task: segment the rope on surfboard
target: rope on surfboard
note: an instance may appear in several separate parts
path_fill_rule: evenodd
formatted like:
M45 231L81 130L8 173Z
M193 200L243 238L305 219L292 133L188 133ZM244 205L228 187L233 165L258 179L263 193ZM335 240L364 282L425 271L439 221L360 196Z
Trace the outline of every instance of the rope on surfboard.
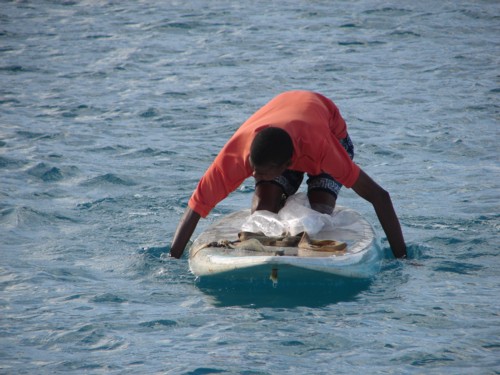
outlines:
M196 256L201 249L212 248L240 249L248 251L265 252L270 252L263 246L280 247L298 247L298 256L328 256L337 253L344 253L347 247L347 243L333 240L313 240L305 231L294 236L287 235L272 237L266 236L262 233L244 232L238 233L238 240L233 241L223 240L206 243L201 245L193 251L192 257ZM284 255L284 252L276 251L275 255Z

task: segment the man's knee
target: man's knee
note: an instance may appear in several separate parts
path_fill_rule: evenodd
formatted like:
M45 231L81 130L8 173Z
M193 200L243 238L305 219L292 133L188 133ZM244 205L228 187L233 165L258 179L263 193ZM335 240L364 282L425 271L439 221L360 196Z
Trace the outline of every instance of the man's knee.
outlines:
M318 203L311 203L311 208L316 211L320 213L325 214L331 215L333 212L335 205L334 203L333 205Z
M331 214L335 208L336 200L336 196L335 196L329 192L325 191L317 190L313 190L308 192L308 196L310 204L312 209L318 212L326 214Z
M253 198L252 205L252 212L260 210L265 210L276 213L283 207L284 202L283 191L282 187L272 182L266 182L268 181L260 183L256 186Z

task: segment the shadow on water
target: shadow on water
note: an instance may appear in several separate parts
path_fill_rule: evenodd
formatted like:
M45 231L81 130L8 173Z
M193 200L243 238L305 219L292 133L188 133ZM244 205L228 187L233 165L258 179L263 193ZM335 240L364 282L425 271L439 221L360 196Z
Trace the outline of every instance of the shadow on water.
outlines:
M354 301L360 293L368 289L371 283L371 279L353 279L342 277L331 277L327 280L320 282L299 282L287 283L279 282L275 285L271 282L238 282L221 279L208 281L200 279L196 282L199 289L208 296L211 304L218 307L238 306L251 308L272 307L288 308L299 307L321 307L342 302Z
M341 302L355 301L361 293L369 289L373 281L372 278L359 279L326 274L320 275L316 272L301 270L291 273L280 273L279 280L273 282L267 270L263 272L256 269L251 273L244 272L240 274L233 272L231 276L212 276L208 278L203 277L195 279L195 286L206 296L209 303L217 307L225 307L236 306L250 308L261 308L265 307L280 308L309 307L322 307ZM163 277L171 281L195 277L186 267L186 263L166 257L169 251L169 247L151 247L138 250L139 256L133 268L141 278L148 274L156 274L157 268L167 266L169 272L163 273Z
M301 271L300 276L296 275L288 279L280 277L279 281L274 285L267 273L265 278L262 274L255 273L252 279L245 280L240 277L222 277L198 278L195 285L207 296L210 303L218 307L240 306L250 308L273 307L291 308L296 307L321 307L342 302L355 301L361 293L370 289L374 281L383 274L390 278L393 270L400 270L406 267L424 267L425 263L421 262L429 258L425 254L429 252L429 248L425 245L409 244L407 249L408 253L408 260L400 261L395 259L389 247L383 248L383 257L384 261L379 272L375 274L373 278L358 279L332 275L324 275L320 276L314 272ZM466 271L477 270L469 266ZM458 270L463 271L464 266Z

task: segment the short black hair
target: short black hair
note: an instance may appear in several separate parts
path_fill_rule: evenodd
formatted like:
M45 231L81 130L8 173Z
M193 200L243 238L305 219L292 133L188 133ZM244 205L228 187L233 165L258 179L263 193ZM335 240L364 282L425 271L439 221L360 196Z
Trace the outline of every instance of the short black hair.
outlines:
M280 166L287 162L292 158L294 149L292 140L289 134L284 129L273 127L268 127L257 133L251 145L250 154L251 163L258 166L266 166L271 165L276 166Z

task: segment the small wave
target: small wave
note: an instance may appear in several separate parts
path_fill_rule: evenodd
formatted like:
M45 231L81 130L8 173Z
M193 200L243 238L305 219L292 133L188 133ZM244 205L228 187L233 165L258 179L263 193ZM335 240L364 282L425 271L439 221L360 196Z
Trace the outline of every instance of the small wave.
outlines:
M347 23L345 24L340 25L341 28L356 28L360 26L354 23Z
M419 358L414 358L414 360L410 362L412 366L419 367L425 366L429 364L433 364L435 366L445 366L451 362L453 362L456 360L451 356L440 355L432 354L421 354ZM418 355L417 353L415 356Z
M135 150L129 153L123 154L123 156L140 156L138 157L145 156L168 156L177 154L177 152L169 150L159 150L154 148L148 147L143 149L137 150Z
M113 350L119 348L124 344L124 340L121 338L109 335L104 329L97 325L91 324L85 324L74 328L72 328L59 331L55 331L48 336L45 340L46 345L54 345L77 346L81 350L101 351L102 350ZM101 366L92 366L92 368L98 368ZM83 368L88 368L88 364L82 367ZM63 367L68 367L65 363ZM74 368L74 363L70 365Z
M156 329L163 328L167 328L179 325L176 321L165 319L159 319L161 320L156 320L145 322L140 323L139 326L149 328Z
M116 153L128 150L130 149L130 147L122 145L113 145L115 146L107 145L109 146L104 146L95 148L91 148L87 151L93 152L112 153Z
M154 149L150 147L146 147L148 148L143 149L133 152L133 154L146 155L155 155L157 151Z
M475 20L483 20L494 19L498 19L498 13L492 12L494 13L490 13L486 10L480 9L465 9L459 10L459 14L460 13L469 18Z
M139 256L135 258L131 266L131 270L135 273L140 277L144 277L145 275L149 275L158 273L164 265L164 261L168 259L168 255L170 251L169 245L164 247L153 247L141 248L138 252Z
M0 98L0 105L3 104L19 104L22 103L18 100L14 98Z
M164 94L162 95L172 98L184 98L188 96L189 95L185 92L175 91L166 91L162 93Z
M466 275L475 274L484 269L484 267L479 265L468 263L453 261L443 261L433 269L438 272L454 273Z
M25 161L8 158L9 157L0 156L0 169L12 169L21 167L28 163Z
M407 247L407 255L408 259L413 259L415 260L424 259L431 250L432 249L428 246L423 244L408 244Z
M32 72L36 72L39 70L37 69L32 67L28 67L20 65L7 65L5 66L0 66L0 71L8 72L13 73L21 73Z
M170 246L162 247L151 247L139 249L137 256L133 257L132 261L129 265L130 277L136 279L152 278L172 286L180 284L193 284L195 280L195 276L190 272L184 261L180 261L169 256ZM186 249L183 258L187 258L188 251ZM192 244L189 241L187 248Z
M338 45L343 46L354 46L365 45L365 43L364 42L356 41L340 41L339 40Z
M286 346L305 346L305 343L301 341L295 340L291 340L289 341L285 341L281 342L281 345Z
M38 178L45 182L56 182L64 179L64 178L73 176L77 174L79 170L76 166L65 166L60 168L52 166L42 162L28 170L27 174Z
M165 246L163 247L151 247L143 248L139 250L139 253L144 255L147 258L153 259L160 260L167 254L171 251L169 246Z
M380 40L364 41L352 40L354 41L339 41L337 44L341 46L351 47L360 46L377 46L382 45L387 43L385 42Z
M20 206L18 207L5 207L0 210L0 221L6 225L18 227L26 225L31 228L40 228L41 225L52 225L57 222L74 223L79 223L78 220L61 214L56 212L50 212L37 210L33 208L25 206Z
M182 31L196 29L200 27L204 27L207 26L205 23L196 21L178 22L180 21L169 21L167 22L163 22L158 24L152 25L149 29L154 31L171 30L180 30Z
M152 107L146 110L141 112L139 115L140 117L145 118L150 118L157 117L159 114L158 110L156 108L152 108Z
M383 7L385 8L367 10L362 13L370 15L398 16L407 15L412 13L412 11L407 9L390 7Z
M60 169L56 167L47 167L44 163L40 163L28 171L28 174L37 177L46 182L59 181L63 179L63 175Z
M105 34L93 34L85 36L85 39L89 39L93 40L100 39L106 39L113 38L113 35Z
M90 202L81 203L77 205L77 208L84 210L91 209L100 205L104 203L108 203L112 204L116 203L116 199L107 197L109 198L104 198L100 199Z
M397 30L390 33L391 36L395 36L410 37L421 37L421 35L412 31L406 30Z
M54 139L58 137L58 134L50 134L34 132L30 131L21 130L16 132L16 134L23 138L28 139L38 140L45 139Z
M50 279L66 282L86 281L90 280L94 281L98 279L88 270L83 268L75 267L55 267L51 268L47 268L44 272L46 276L52 278ZM64 300L78 299L82 296L77 294L70 297L65 297Z
M223 105L236 106L240 106L244 104L244 103L240 101L234 100L224 99L226 100L219 100L215 103L218 104Z
M91 179L83 182L79 185L87 187L106 185L109 184L113 185L132 186L136 185L136 183L132 181L122 178L112 173L108 173Z
M123 303L127 302L127 299L121 297L111 293L106 293L98 295L97 295L92 298L90 302L99 303Z

